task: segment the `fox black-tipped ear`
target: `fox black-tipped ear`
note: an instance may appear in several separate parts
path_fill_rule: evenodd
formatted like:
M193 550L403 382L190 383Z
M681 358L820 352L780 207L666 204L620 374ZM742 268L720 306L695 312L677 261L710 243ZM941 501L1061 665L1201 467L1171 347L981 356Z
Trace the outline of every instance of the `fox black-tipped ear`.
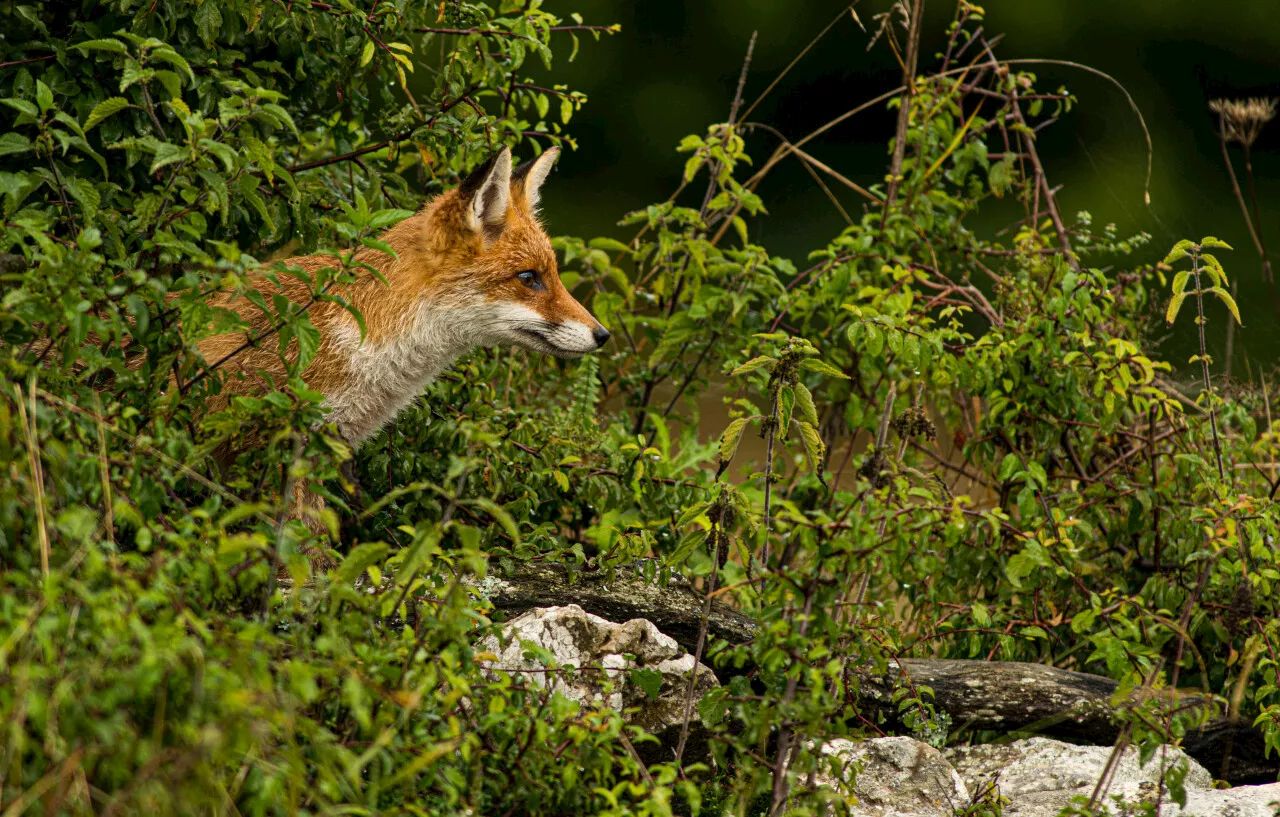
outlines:
M552 146L534 159L521 165L513 172L512 177L514 181L522 181L524 195L531 212L536 211L540 196L539 191L541 186L548 176L560 153L559 146Z
M480 166L462 182L459 188L460 196L467 205L467 210L473 229L484 232L492 238L502 231L510 199L510 185L512 170L510 149L505 147Z

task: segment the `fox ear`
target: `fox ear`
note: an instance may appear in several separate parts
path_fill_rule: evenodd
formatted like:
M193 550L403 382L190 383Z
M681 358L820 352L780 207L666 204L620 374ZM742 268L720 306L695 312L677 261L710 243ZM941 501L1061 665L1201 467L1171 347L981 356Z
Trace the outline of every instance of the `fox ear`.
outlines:
M491 239L502 232L510 199L509 193L512 168L510 149L505 147L469 175L459 186L460 196L467 205L467 212L472 228L477 231L484 231Z
M513 180L522 182L525 199L531 212L535 212L540 198L539 191L541 186L548 176L560 153L558 145L549 148L536 158L518 167L513 173Z

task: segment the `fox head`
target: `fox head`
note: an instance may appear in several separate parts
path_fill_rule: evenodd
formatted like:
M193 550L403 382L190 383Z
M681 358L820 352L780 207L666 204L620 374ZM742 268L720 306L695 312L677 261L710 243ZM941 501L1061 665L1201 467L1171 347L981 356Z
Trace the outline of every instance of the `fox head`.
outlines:
M471 343L484 346L515 345L560 357L577 357L602 347L611 335L568 291L560 280L556 256L537 216L539 192L560 152L555 146L529 162L513 169L510 150L505 148L473 172L457 189L437 199L428 209L429 225L426 239L434 256L448 258L435 282L441 296L465 294L466 304L458 303L467 323L465 330Z

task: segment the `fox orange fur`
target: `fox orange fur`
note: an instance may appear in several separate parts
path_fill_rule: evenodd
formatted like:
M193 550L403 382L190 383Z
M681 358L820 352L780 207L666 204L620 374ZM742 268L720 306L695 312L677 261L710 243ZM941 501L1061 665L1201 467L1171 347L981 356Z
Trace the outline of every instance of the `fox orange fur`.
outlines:
M379 237L397 253L395 258L372 248L359 251L357 260L376 269L384 280L366 270L334 291L361 311L367 329L363 338L353 316L338 304L317 300L307 314L321 336L320 348L302 376L308 385L324 394L332 418L347 441L356 446L378 431L460 356L479 346L515 345L562 357L575 357L598 349L610 334L566 289L559 278L556 256L536 214L540 189L559 153L553 147L534 160L513 170L510 151L504 148L454 190L444 193ZM248 345L246 339L270 332L274 320L247 300L222 293L213 304L236 311L248 325L247 331L210 337L197 344L208 362L222 361L228 373L220 402L232 395L261 393L284 380L284 367L272 344ZM312 301L309 285L281 275L279 287L261 278L255 284L268 298L278 291L299 305ZM340 265L333 256L314 255L288 259L285 263L309 271Z

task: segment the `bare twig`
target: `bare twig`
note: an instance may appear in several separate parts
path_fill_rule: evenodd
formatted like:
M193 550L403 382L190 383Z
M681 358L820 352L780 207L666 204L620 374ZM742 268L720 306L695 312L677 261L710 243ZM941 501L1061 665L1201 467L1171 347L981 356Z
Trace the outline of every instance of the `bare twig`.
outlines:
M900 185L905 154L906 137L910 118L911 99L914 94L916 68L923 17L924 0L913 0L905 59L903 66L903 88L901 96L888 184L881 220L881 229L883 230L889 214L895 205Z

